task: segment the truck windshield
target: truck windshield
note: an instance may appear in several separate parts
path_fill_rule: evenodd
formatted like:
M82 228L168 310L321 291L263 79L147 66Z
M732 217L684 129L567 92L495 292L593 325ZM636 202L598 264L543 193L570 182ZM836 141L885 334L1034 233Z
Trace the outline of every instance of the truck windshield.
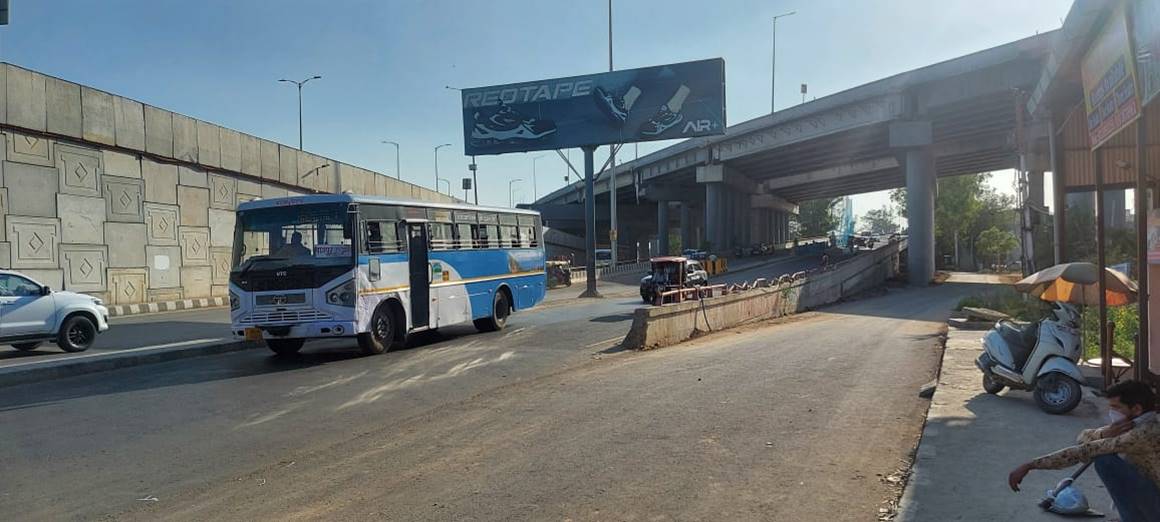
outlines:
M331 203L287 206L247 210L238 213L233 252L233 269L244 269L268 262L282 266L299 265L322 266L332 266L352 263L352 222L345 203Z

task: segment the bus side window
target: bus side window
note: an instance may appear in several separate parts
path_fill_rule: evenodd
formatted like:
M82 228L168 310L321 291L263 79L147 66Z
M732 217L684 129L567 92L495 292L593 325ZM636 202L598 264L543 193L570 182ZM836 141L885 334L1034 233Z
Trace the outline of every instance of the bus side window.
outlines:
M366 235L365 249L368 254L392 253L401 251L401 244L398 239L396 223L385 221L367 221L365 225Z
M524 226L520 228L520 235L521 245L524 247L529 248L538 246L538 239L535 233L535 228L532 226Z
M474 248L473 244L475 240L473 234L474 232L473 225L464 223L456 224L457 248L462 249L470 249Z
M455 248L454 240L452 236L452 225L449 223L429 223L429 241L431 250L449 250Z

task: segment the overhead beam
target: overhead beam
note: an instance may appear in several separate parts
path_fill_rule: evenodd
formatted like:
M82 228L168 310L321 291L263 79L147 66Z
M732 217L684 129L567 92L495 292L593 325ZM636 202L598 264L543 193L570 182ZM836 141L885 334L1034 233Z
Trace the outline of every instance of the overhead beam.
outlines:
M818 183L885 170L899 168L899 161L893 156L853 162L833 167L815 170L799 174L775 178L765 181L764 185L768 191L776 191L782 188L806 184Z

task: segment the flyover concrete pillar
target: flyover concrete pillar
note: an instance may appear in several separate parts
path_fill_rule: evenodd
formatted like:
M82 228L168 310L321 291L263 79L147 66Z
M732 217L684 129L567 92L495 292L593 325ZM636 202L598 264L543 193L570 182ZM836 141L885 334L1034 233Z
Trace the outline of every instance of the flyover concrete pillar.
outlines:
M680 203L679 225L680 229L679 235L681 244L681 249L696 248L691 246L692 238L690 227L691 227L691 212L690 203L684 201Z
M705 183L706 194L705 209L705 219L706 241L710 244L710 248L719 251L724 248L722 237L724 224L723 225L724 196L725 188L723 183L719 182Z
M1045 205L1044 198L1045 194L1044 181L1044 171L1033 171L1028 172L1028 186L1029 190L1028 195L1028 199L1031 204L1038 208L1043 208Z
M669 216L669 205L668 201L657 201L658 239L658 255L669 255L669 236L668 232Z
M908 254L907 259L910 285L924 286L929 284L933 278L935 267L935 239L934 216L935 182L934 156L930 147L911 148L905 152L906 196L908 223Z

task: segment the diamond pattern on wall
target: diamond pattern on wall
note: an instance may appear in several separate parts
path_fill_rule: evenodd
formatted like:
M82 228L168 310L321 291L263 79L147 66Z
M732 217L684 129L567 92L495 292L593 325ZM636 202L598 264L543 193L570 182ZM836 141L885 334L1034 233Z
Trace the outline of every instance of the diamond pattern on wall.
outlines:
M56 149L58 170L60 174L60 193L97 197L101 196L101 176L103 168L101 151L64 144L57 144ZM126 202L121 206L126 207L133 202Z
M175 206L150 203L145 203L144 208L147 227L147 245L178 245L178 218L179 208Z
M142 223L144 218L143 205L143 180L139 179L110 176L103 176L104 195L107 205L107 221Z
M105 267L107 269L108 247L103 245L61 245L61 258L64 271L64 288L69 291L88 292L102 292L106 290L106 278Z
M5 223L7 236L12 244L12 268L18 269L25 268L33 269L37 268L58 269L57 256L60 239L60 225L58 220L54 218L19 216L8 216Z

